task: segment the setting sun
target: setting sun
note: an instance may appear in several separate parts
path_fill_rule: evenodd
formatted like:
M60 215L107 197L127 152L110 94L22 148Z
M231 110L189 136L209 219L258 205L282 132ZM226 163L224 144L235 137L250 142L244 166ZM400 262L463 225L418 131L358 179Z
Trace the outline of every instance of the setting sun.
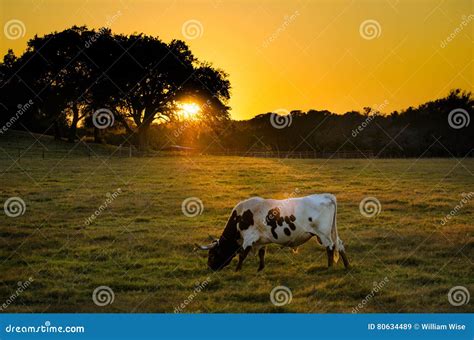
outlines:
M197 115L200 111L201 110L199 105L195 103L181 103L179 104L178 105L179 111L179 115L186 119L196 119Z

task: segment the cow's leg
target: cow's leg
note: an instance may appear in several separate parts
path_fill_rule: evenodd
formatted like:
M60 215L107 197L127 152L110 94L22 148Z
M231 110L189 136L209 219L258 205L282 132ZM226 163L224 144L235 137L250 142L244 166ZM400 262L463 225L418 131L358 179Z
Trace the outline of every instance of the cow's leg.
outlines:
M243 262L247 256L251 249L251 246L247 246L239 255L239 260L237 265L236 270L237 271L241 270Z
M342 258L344 265L344 266L346 269L350 269L350 265L344 250L340 250L339 252Z
M328 268L331 268L333 266L334 258L334 249L328 246L327 248L326 246L328 261Z
M265 247L261 247L263 248L260 248L258 253L259 259L259 264L258 271L260 271L264 269L265 265L264 256L265 258L265 251L266 251Z

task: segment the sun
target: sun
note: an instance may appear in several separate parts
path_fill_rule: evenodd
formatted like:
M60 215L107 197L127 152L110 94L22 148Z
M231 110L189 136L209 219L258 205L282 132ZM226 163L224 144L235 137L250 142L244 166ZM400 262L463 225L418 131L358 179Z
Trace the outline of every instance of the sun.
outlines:
M202 110L198 104L189 102L191 103L180 103L176 106L178 106L178 114L184 118L187 119L193 119L197 118L197 114Z

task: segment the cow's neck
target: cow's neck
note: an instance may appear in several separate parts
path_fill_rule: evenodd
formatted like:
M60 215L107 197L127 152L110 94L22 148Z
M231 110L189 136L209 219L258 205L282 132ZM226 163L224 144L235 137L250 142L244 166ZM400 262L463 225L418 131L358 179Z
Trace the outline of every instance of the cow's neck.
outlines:
M238 245L237 240L238 240L240 236L237 229L237 225L239 218L239 217L236 211L234 210L226 225L226 226L218 242L222 245L237 245L238 248Z

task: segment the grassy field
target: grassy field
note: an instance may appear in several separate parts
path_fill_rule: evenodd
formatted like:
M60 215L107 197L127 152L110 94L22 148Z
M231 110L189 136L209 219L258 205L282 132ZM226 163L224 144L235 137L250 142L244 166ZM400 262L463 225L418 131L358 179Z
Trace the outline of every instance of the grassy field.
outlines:
M23 158L19 164L8 158L0 162L0 202L17 195L26 203L26 213L16 218L0 215L1 303L14 295L19 283L33 277L32 284L15 298L4 311L11 312L171 312L184 302L183 312L350 312L365 300L360 312L474 312L472 303L457 307L448 303L447 293L454 286L463 286L474 292L473 202L467 202L444 226L440 221L463 200L462 193L474 191L474 160L285 160L226 157L91 158L43 159ZM338 199L338 228L354 268L346 272L340 263L332 270L326 270L326 252L314 239L303 245L297 254L271 245L267 251L265 271L257 273L258 258L249 256L241 272L234 272L236 260L222 272L212 273L206 269L206 252L195 252L193 244L208 242L208 235L219 236L234 205L241 200L253 196L280 198L324 192L334 193ZM367 196L377 197L383 209L377 217L368 218L359 212L359 202ZM287 286L292 292L292 302L280 307L272 305L269 297L272 289L279 285ZM97 286L109 286L115 294L114 302L100 308L92 301L92 293ZM190 218L182 213L181 204L187 197L198 197L204 204L203 214ZM108 198L107 193L117 192L120 187L120 192L92 223L85 222ZM209 277L209 282L196 294L194 288ZM372 295L374 284L383 282L382 287Z

